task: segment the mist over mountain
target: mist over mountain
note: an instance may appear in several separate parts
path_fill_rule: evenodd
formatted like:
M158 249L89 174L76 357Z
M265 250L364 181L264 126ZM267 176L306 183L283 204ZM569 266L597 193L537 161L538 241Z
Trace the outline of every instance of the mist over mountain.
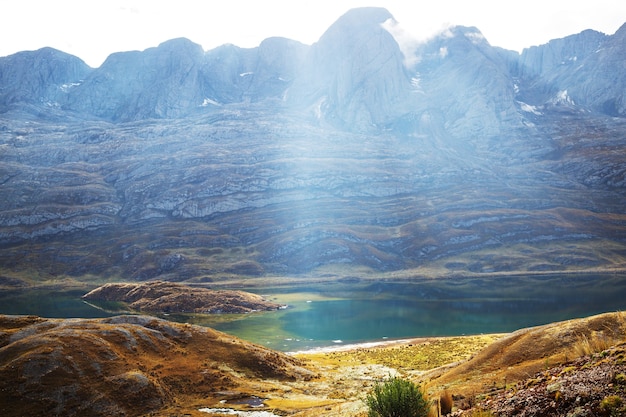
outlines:
M50 48L0 57L0 192L0 270L6 277L32 271L48 276L98 274L126 279L217 280L221 277L293 274L350 276L366 273L399 273L444 276L471 274L623 270L626 260L626 102L626 25L610 36L589 30L527 49L520 54L491 46L477 27L452 27L425 42L407 45L396 35L394 17L384 8L364 8L347 11L311 46L283 38L271 38L248 50L227 44L207 52L188 39L172 39L148 50L114 53L98 68L90 68L78 58Z

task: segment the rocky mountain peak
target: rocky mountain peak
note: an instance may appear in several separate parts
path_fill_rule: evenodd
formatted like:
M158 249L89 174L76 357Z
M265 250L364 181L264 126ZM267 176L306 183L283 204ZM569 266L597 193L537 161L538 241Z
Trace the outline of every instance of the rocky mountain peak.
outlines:
M606 39L606 35L596 31L590 30L586 30L580 33L568 36L564 38L551 40L546 44L528 48L523 51L520 58L521 76L525 77L548 76L553 75L555 71L560 71L566 68L567 65L575 65L597 50Z
M190 106L202 104L202 95L197 86L198 73L204 54L200 46L184 38L166 41L155 48L150 48L144 51L134 51L111 54L99 69L94 70L80 87L71 92L68 105L71 109L118 121L124 121L156 117L176 117L186 112Z
M181 55L202 55L204 52L201 46L184 37L181 37L165 41L158 45L157 49L163 51L169 51Z
M623 26L615 35L611 36L592 30L588 30L560 39L552 40L546 44L525 49L520 58L520 77L524 82L519 98L524 101L536 105L562 103L585 110L615 116L623 116L626 112L626 104L622 93L626 82L626 76L623 65L626 30Z
M616 40L622 40L626 39L626 23L624 23L615 33L613 36Z
M468 26L456 25L450 27L439 36L443 38L460 39L464 39L470 42L475 45L486 44L484 45L489 45L488 41L482 33L478 28L473 26Z
M7 57L0 58L0 107L20 103L30 103L48 106L56 106L66 92L77 84L89 73L90 69L83 61L76 57L53 48L46 47L35 51L23 51Z
M395 19L387 9L376 7L364 7L350 10L343 15L325 32L321 40L326 37L334 38L338 37L355 37L369 31L374 30L389 19Z
M317 118L338 126L364 129L387 122L389 118L400 113L410 94L409 81L404 65L404 57L394 37L382 25L393 17L387 10L380 8L363 8L350 10L333 24L311 48L299 77L289 93L290 102L308 107Z

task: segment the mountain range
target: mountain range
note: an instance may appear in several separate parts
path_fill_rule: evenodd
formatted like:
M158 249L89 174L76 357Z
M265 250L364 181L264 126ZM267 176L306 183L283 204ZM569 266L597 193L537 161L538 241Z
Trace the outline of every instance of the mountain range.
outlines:
M31 276L99 276L138 280L153 279L213 281L231 277L306 275L349 277L371 274L446 276L477 274L622 271L626 264L626 24L612 36L589 30L517 52L492 47L476 27L451 27L428 40L407 45L397 34L397 20L383 8L360 8L343 14L312 46L282 38L270 38L250 50L227 44L209 51L187 39L172 39L148 50L113 53L99 68L91 68L78 58L48 47L0 58L0 242L0 272L6 280Z

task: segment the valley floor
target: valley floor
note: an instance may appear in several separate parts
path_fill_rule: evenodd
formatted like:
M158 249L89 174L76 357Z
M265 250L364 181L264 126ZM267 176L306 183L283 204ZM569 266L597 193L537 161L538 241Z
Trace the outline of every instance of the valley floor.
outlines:
M609 313L582 319L573 320L520 330L514 333L457 337L425 338L393 341L379 346L365 345L321 351L300 352L294 355L319 376L313 380L294 383L279 396L266 400L267 409L299 417L328 416L366 417L367 409L363 400L375 384L391 376L399 376L420 384L431 400L435 401L446 392L454 397L454 416L472 416L485 409L491 415L522 416L559 415L559 410L584 413L573 415L604 416L603 407L616 407L613 411L626 411L621 404L626 404L625 366L626 317L621 313ZM617 401L618 405L606 405L610 400ZM549 408L553 414L545 414Z
M512 333L406 339L284 354L205 327L171 322L147 316L120 316L98 319L47 319L34 316L0 316L0 413L9 416L25 414L14 409L18 402L27 411L36 406L50 409L47 404L56 404L59 410L77 410L96 403L94 410L123 410L123 415L180 416L210 416L237 415L248 417L294 416L363 417L367 415L364 399L376 384L391 376L398 376L420 384L433 402L447 392L453 397L456 414L469 416L477 406L492 410L495 415L540 416L525 411L525 403L539 409L545 406L571 411L584 410L587 416L603 415L599 410L605 398L616 400L615 410L626 410L626 356L626 313L616 312L558 322L519 330Z
M323 413L318 409L303 411L295 415L302 416L323 415L327 416L366 415L365 397L375 384L391 376L396 376L424 382L424 386L428 391L427 373L436 369L442 369L468 359L477 352L505 335L500 334L471 336L405 339L374 346L366 345L360 346L356 345L347 350L341 348L323 352L314 352L300 353L295 355L322 376L319 380L313 382L320 394L336 399L339 403L324 407Z

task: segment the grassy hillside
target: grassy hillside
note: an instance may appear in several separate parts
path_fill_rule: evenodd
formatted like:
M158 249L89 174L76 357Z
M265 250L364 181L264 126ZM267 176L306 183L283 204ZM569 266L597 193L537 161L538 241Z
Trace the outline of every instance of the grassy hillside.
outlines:
M113 414L166 416L177 415L207 416L200 409L264 410L275 415L312 416L366 416L363 397L377 382L394 375L421 383L431 400L452 397L455 410L471 417L479 409L513 415L509 404L549 404L569 410L576 400L577 387L584 385L589 392L576 406L599 412L606 397L616 396L624 402L626 318L622 312L606 314L520 330L511 334L417 339L340 351L305 353L289 356L263 348L206 328L173 323L142 316L99 319L50 320L31 316L2 316L0 322L0 405L3 415L47 415L51 412L66 415L109 415Z

